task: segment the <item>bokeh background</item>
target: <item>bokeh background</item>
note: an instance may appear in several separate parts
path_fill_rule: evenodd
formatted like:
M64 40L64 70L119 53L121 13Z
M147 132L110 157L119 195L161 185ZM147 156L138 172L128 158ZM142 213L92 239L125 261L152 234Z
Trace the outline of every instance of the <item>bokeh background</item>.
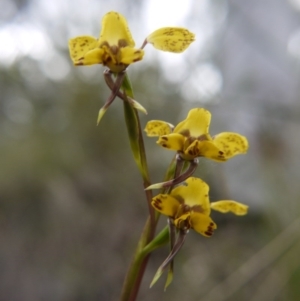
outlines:
M99 35L101 17L111 9L120 12L126 17L138 47L150 32L161 26L183 26L195 33L197 39L184 54L161 53L148 45L144 60L131 66L128 71L134 86L136 99L148 109L148 116L141 115L142 126L150 119L162 119L175 124L183 119L191 108L204 107L212 112L211 134L232 130L247 136L250 144L249 153L221 164L202 159L196 174L210 184L211 201L229 198L248 204L250 208L249 215L242 217L212 213L219 228L210 240L191 231L176 261L174 283L163 293L164 280L160 280L152 289L147 288L155 272L168 253L167 247L153 253L140 291L139 300L282 301L300 299L300 87L300 0L187 0L183 1L161 0L128 1L80 0L0 0L0 275L0 301L71 301L118 300L123 280L147 214L141 180L131 154L120 100L115 101L97 128L96 121L98 111L110 93L104 84L102 66L73 67L68 55L67 42L69 38L80 35ZM155 145L155 139L145 138L152 182L160 182L173 154ZM167 221L162 217L160 227Z

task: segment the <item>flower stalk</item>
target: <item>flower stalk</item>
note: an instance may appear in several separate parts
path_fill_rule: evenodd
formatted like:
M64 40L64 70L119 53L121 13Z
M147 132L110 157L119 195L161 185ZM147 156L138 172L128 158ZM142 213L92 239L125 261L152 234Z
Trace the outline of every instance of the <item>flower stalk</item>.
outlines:
M148 218L141 236L130 267L125 279L121 295L121 301L134 301L136 298L149 258L149 253L145 252L144 248L151 242L155 234L157 220L155 211L151 205L152 197L152 192L149 190L145 191L149 213L149 218ZM127 74L126 74L123 81L122 86L124 98L124 111L128 134L133 155L140 172L143 179L143 184L144 188L148 187L151 184L148 169L143 137L139 117L137 111L128 100L127 95L133 99L134 97L132 86Z

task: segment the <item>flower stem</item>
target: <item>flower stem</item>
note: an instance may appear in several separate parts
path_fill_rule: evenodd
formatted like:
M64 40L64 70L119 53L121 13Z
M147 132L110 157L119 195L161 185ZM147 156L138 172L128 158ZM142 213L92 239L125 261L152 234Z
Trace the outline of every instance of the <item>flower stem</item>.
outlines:
M149 217L146 222L130 266L125 278L122 290L120 301L135 301L137 296L142 279L149 259L150 253L143 252L144 247L150 243L154 237L157 221L155 211L151 205L152 197L152 191L145 191L149 213ZM130 81L127 74L125 74L122 86L124 99L124 111L127 129L131 147L134 158L143 179L143 184L144 188L148 187L151 184L148 169L143 137L138 112L132 105L127 96L133 99L134 98L133 91Z
M144 188L148 187L151 183L149 175L148 167L141 126L139 116L137 110L133 107L129 101L126 101L127 95L134 99L132 85L126 72L122 85L125 99L124 104L124 109L126 124L132 151L134 156L135 161L140 171L143 181ZM156 224L155 211L151 205L152 196L152 192L149 193L145 191L150 218L150 225L151 229L150 233L149 242L153 237L155 232Z
M147 245L147 239L149 235L150 225L150 218L148 218L141 236L130 266L125 279L122 290L121 295L120 301L135 301L137 296L141 281L148 261L149 255L143 252L143 248Z

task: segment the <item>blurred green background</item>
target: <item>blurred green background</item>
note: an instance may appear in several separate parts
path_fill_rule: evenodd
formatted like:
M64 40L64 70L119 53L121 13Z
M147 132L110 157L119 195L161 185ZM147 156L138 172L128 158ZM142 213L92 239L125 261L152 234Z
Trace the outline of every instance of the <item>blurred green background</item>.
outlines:
M300 141L300 0L266 0L191 0L187 1L155 0L134 1L74 0L0 0L0 184L0 300L19 301L71 301L118 300L123 280L147 214L141 179L132 157L126 133L121 101L116 100L96 128L97 113L109 94L102 75L103 66L73 67L68 55L67 42L69 38L80 35L98 35L101 17L112 9L126 16L138 48L151 31L161 26L183 26L195 33L197 39L184 54L162 53L147 45L144 60L131 66L128 71L134 87L136 99L148 109L148 116L141 115L142 127L150 119L162 119L175 124L184 119L191 108L204 107L212 112L211 134L227 131L235 131L247 136L250 144L249 153L221 164L202 159L196 174L210 184L210 200L234 199L250 206L249 215L242 217L212 213L219 228L210 240L191 231L183 248L176 258L174 283L163 293L164 280L160 280L152 289L147 288L155 272L168 253L167 247L153 253L140 291L139 300L275 301L300 300ZM145 138L152 182L160 182L174 153L158 147L153 139ZM160 227L167 221L162 217Z

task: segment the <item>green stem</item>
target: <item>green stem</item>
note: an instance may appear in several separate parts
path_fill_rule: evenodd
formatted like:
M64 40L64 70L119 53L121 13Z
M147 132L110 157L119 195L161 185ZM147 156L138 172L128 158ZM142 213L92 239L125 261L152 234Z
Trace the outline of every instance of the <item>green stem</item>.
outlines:
M134 158L143 179L143 185L146 189L151 183L149 175L147 161L142 132L139 116L137 110L133 107L129 101L126 101L127 95L134 98L132 86L129 78L126 72L122 85L124 92L125 99L124 104L124 110L126 123L131 147ZM152 197L152 192L145 191L150 218L151 224L150 223L151 231L149 241L153 238L155 231L156 226L155 215L155 211L151 205Z
M135 301L138 293L139 289L151 252L155 249L163 245L169 238L168 227L164 229L154 238L156 227L160 214L155 212L154 208L151 206L152 196L152 190L145 190L149 212L149 217L146 222L128 271L125 278L122 290L120 301ZM137 110L132 105L127 96L134 99L132 87L127 74L125 74L122 86L123 91L124 109L125 117L129 139L133 155L143 180L144 189L151 185L148 169L146 155L143 138L141 126ZM173 176L179 174L182 168L182 164L177 164L176 160L173 160L170 165L166 177L167 178L175 177Z
M157 222L155 211L151 205L152 197L152 191L145 191L149 213L149 217L147 220L129 269L125 278L121 295L121 301L135 301L138 293L139 289L150 255L143 252L144 247L150 242L151 242L154 236ZM143 179L143 185L145 189L151 184L148 169L146 155L143 138L141 126L137 110L132 105L127 99L127 95L132 98L134 98L132 87L127 74L126 73L122 85L124 97L124 111L128 134L133 155L140 172Z
M135 301L141 281L148 262L149 257L151 252L167 243L169 238L168 226L165 227L150 243L145 246L142 246L146 243L145 238L147 235L149 220L148 218L144 230L141 236L140 241L137 248L130 267L126 277L126 281L123 288L122 294L121 301Z
M125 279L122 290L121 295L120 301L134 301L136 298L142 278L148 261L148 257L146 253L142 252L144 247L147 245L147 238L149 235L150 223L150 219L148 218L141 236L130 266Z

